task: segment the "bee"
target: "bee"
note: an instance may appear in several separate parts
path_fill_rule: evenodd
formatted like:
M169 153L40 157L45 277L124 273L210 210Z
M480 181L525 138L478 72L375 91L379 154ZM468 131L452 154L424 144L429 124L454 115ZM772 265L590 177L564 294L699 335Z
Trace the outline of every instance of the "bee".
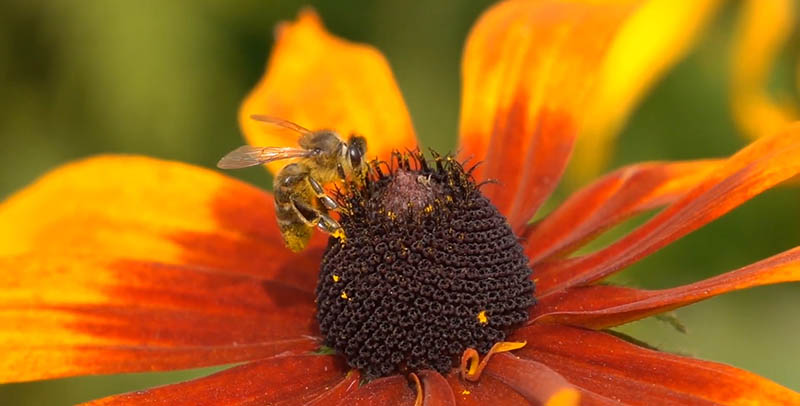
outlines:
M267 116L253 115L252 119L284 128L300 134L298 143L299 147L264 147L242 146L224 156L216 165L222 169L234 169L248 167L286 159L297 159L297 161L283 167L274 178L273 186L274 200L277 222L286 246L293 252L300 252L307 246L314 227L344 241L345 235L341 225L328 213L339 209L338 203L326 193L323 185L352 178L357 182L365 177L368 169L365 161L366 149L366 138L352 134L346 142L335 132L330 130L311 131L293 122Z

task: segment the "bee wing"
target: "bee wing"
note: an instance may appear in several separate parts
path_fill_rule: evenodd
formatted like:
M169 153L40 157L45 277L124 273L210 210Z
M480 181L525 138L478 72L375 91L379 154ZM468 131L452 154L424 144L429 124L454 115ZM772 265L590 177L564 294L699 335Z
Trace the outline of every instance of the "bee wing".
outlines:
M250 118L254 120L274 125L291 130L303 135L312 135L313 132L293 122L274 117L263 115L251 115Z
M245 145L227 154L217 163L217 167L221 169L236 169L254 166L284 159L301 158L310 156L311 152L304 149L288 147L256 147Z

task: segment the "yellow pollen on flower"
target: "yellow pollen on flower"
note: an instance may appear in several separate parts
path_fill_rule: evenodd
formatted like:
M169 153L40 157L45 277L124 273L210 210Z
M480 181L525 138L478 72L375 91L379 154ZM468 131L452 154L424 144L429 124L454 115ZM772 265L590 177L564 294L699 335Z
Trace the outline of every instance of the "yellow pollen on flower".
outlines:
M335 283L340 281L341 278L337 275L334 274L333 273L332 278Z
M346 293L345 291L342 291L341 295L339 296L343 299L350 300L350 299Z
M387 217L391 219L391 220L395 220L397 216L394 212L390 211L387 211Z
M469 390L465 389L460 393L463 395L468 395L472 393Z
M433 206L429 204L424 209L425 213L431 213L433 210Z
M487 324L488 322L488 318L486 314L486 310L481 310L477 315L477 320L478 320L480 324Z

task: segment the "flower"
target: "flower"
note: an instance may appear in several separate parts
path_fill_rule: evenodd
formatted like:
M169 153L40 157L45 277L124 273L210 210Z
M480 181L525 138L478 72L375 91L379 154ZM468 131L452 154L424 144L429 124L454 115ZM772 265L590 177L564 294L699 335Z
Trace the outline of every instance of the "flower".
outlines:
M800 172L800 127L794 125L759 140L727 159L633 165L616 171L583 188L541 221L529 223L564 171L586 103L597 79L597 67L622 23L636 12L639 2L594 3L514 0L500 3L485 13L470 34L464 56L460 154L485 163L473 172L477 179L497 179L501 186L483 189L521 240L533 271L537 303L529 309L529 319L489 355L466 351L461 364L444 374L426 369L407 376L397 374L361 383L362 374L338 355L320 351L313 293L326 241L318 232L305 253L295 255L286 250L277 229L271 194L211 171L142 157L106 156L69 164L49 174L0 205L0 245L2 322L0 326L0 378L5 382L89 374L163 370L241 362L247 363L194 381L97 400L91 404L396 404L401 405L628 404L800 404L800 395L763 378L732 367L647 349L601 330L735 290L800 279L800 251L796 248L735 271L682 287L652 291L596 283L722 215L758 193ZM283 26L266 75L244 103L241 116L244 132L252 144L281 146L295 141L260 128L248 118L252 112L279 116L313 128L334 128L344 134L356 132L369 136L369 151L385 158L393 148L414 147L415 136L400 94L381 55L370 48L342 41L326 33L314 13L304 12L296 23ZM619 241L587 255L568 256L600 232L635 214L658 207L664 210Z

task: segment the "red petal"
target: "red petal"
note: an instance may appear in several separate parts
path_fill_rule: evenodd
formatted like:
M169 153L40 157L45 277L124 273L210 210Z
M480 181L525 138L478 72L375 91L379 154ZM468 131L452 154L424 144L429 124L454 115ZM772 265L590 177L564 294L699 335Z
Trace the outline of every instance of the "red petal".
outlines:
M408 381L402 376L397 375L374 380L352 392L345 398L335 405L342 406L381 406L385 405L400 406L410 406L414 405L415 395L409 386Z
M486 375L481 375L479 382L470 382L462 380L457 371L448 375L447 380L450 385L455 396L456 405L461 406L513 406L528 405L529 403L518 393L492 376Z
M593 404L610 404L611 399L622 405L663 406L706 405L718 404L735 405L779 405L800 404L800 395L773 382L748 372L722 364L673 355L639 347L605 333L558 325L538 324L518 330L511 337L516 340L528 340L528 346L514 352L519 356L546 364L584 392L584 396Z
M668 163L647 163L628 166L605 176L574 194L557 209L540 222L529 227L524 234L528 235L526 245L526 253L532 264L555 255L562 255L579 246L606 229L635 214L673 202L704 179L710 171L719 166L722 161L712 160Z
M452 389L447 381L442 375L435 371L426 370L422 371L418 374L422 384L423 394L423 401L422 406L456 406L454 395Z
M141 157L119 156L103 156L65 165L51 172L0 205L0 254L5 256L33 252L45 257L79 253L213 268L230 272L258 275L281 280L309 291L314 291L320 254L326 239L319 233L313 249L301 255L295 255L285 248L276 223L272 197L269 193L209 170L184 164Z
M635 7L637 3L597 3L554 1L504 1L489 9L474 26L466 44L462 66L463 79L460 140L461 156L486 163L476 171L476 178L498 179L500 186L487 186L484 191L508 218L515 231L519 231L553 190L562 174L574 142L580 116L585 108L586 96L596 79L602 58L619 28Z
M87 405L190 405L197 406L210 405L217 406L283 404L300 405L312 401L330 390L336 390L340 382L351 380L345 376L347 370L340 360L331 356L308 355L276 357L229 369L210 376L182 383L105 398L87 403Z
M597 252L582 257L545 264L534 268L540 296L550 291L576 285L584 285L601 279L633 263L677 239L719 217L763 191L800 172L800 123L787 128L783 133L756 141L730 158L687 194L643 225L615 243Z
M531 322L555 322L598 329L615 326L680 307L718 295L732 291L758 286L783 282L800 280L800 247L791 250L751 265L713 278L676 288L652 291L613 286L595 286L577 287L558 292L544 298L532 308Z
M352 369L343 380L329 390L321 394L305 406L326 406L335 404L340 401L358 388L361 376L358 370Z
M522 359L509 353L500 353L491 359L486 368L486 372L515 390L532 403L553 406L570 406L579 404L580 396L575 388L571 385L560 375L545 365L528 359Z
M254 277L165 264L77 256L41 257L35 255L0 259L0 296L0 381L7 382L86 374L165 370L222 364L261 358L288 350L307 351L319 344L309 336L315 332L313 295L282 283Z

